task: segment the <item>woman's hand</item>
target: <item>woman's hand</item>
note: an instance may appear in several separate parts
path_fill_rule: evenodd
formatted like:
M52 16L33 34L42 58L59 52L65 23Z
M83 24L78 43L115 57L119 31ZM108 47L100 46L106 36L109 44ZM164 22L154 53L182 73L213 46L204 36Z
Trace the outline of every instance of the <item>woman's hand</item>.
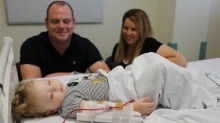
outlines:
M133 110L138 112L141 113L142 116L147 116L151 114L154 110L155 104L154 102L148 102L146 101L150 98L148 97L144 97L139 100L131 104L133 104Z

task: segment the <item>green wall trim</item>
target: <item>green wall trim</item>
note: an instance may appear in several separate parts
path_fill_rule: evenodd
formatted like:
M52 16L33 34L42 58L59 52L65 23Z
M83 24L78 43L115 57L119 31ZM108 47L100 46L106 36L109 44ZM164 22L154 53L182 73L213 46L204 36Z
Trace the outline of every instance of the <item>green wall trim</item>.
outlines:
M178 43L177 45L177 43L169 42L168 41L168 46L176 50L177 50Z
M206 51L207 46L207 42L205 41L203 42L201 42L200 45L199 60L201 60L205 59Z

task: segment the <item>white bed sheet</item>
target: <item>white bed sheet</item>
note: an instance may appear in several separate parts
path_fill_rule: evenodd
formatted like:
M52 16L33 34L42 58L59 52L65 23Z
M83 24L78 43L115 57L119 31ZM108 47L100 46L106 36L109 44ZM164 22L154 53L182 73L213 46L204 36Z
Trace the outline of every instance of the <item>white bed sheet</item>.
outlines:
M216 75L220 76L220 58L212 58L214 59L210 59L195 61L189 62L187 65L188 68L193 68L208 72L212 73Z
M220 108L215 108L217 109L192 109L178 110L164 109L160 109L156 110L148 117L144 120L144 123L177 123L175 122L182 123L220 123ZM188 68L197 69L207 72L213 73L219 76L220 78L220 58L213 58L215 59L210 59L197 61L189 62L187 66ZM57 123L62 123L64 119L57 115L54 115L49 117L38 119L28 119L22 120L22 123L46 123L50 122ZM70 79L74 76L64 76L60 77L54 77L66 83L69 81L66 81ZM78 123L78 121L71 119L66 121L66 123ZM74 77L78 77L82 75L77 75Z
M179 110L163 109L159 109L154 111L149 117L145 119L144 123L220 123L220 108L218 107L214 109L189 109ZM208 73L212 73L220 77L220 58L212 58L214 59L210 59L195 61L190 62L187 64L187 68L193 69L197 69Z

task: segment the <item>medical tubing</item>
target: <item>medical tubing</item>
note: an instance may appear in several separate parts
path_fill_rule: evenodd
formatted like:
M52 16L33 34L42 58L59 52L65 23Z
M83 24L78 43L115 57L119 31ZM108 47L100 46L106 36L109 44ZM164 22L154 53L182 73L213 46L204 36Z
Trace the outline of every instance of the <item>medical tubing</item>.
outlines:
M65 123L67 119L73 112L82 111L82 110L86 111L90 111L103 110L110 110L120 108L124 106L126 106L134 102L134 100L132 100L130 101L125 103L121 106L114 106L116 107L109 106L104 108L100 108L86 109L87 108L79 109L74 109L65 117L63 122L61 123Z

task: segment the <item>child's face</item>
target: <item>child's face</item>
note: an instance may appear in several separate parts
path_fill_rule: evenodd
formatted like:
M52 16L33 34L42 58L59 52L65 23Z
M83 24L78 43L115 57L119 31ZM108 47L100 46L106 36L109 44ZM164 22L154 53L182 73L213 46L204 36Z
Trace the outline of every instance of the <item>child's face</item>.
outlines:
M38 80L33 83L33 90L35 94L34 95L37 101L38 100L38 105L42 106L41 110L43 111L41 112L53 111L50 113L54 113L60 106L62 102L63 101L66 94L67 90L66 86L58 80L54 79L47 79L43 80Z

